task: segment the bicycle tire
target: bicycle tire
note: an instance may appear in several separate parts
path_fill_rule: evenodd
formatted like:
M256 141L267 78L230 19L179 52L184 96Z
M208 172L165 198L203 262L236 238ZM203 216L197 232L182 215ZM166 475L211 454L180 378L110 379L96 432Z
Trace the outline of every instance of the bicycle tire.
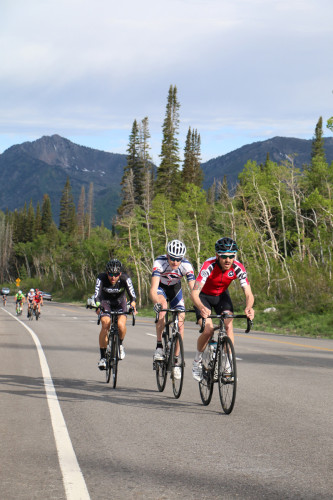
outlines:
M167 379L167 369L168 359L166 345L167 342L166 337L166 333L164 332L162 336L162 340L164 348L164 352L166 353L166 356L164 360L159 360L155 361L155 365L156 377L157 387L159 392L163 392L165 388Z
M218 380L220 400L224 413L229 414L232 412L235 402L236 397L237 381L236 357L233 344L229 337L224 337L217 353L218 359ZM229 362L230 370L226 366Z
M105 376L106 374L106 383L108 383L110 382L111 374L111 354L112 350L111 339L112 341L111 336L109 336L108 343L108 347L106 351L105 357L106 361Z
M117 380L118 369L119 353L119 340L118 333L114 331L113 333L112 340L111 361L111 367L113 382L113 388L116 388Z
M36 320L38 321L40 313L39 312L37 308L35 312Z
M209 366L205 366L205 362L202 365L202 377L199 383L199 390L202 403L206 406L210 404L212 398L214 386L214 376L213 378L214 371L214 367ZM203 354L203 359L211 357L208 352L209 344L208 344Z
M171 349L171 376L174 396L177 400L180 396L182 391L184 376L184 365L185 367L184 352L183 341L181 335L177 332L173 338ZM175 367L180 367L180 379L174 377L174 371ZM179 345L179 353L176 360L175 352L178 341Z

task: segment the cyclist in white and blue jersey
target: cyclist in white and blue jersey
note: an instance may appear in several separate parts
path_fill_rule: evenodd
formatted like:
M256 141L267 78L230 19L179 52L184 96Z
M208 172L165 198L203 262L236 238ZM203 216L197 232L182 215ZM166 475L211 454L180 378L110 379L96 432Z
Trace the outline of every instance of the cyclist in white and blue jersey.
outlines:
M186 276L191 292L195 282L195 277L193 268L190 262L185 258L186 250L186 246L180 240L173 240L167 244L167 254L160 256L154 261L152 275L150 293L150 297L154 305L155 312L159 312L162 309L166 309L169 301L171 309L177 309L185 311L185 307L181 284L181 279ZM164 360L164 353L162 341L162 335L165 323L165 313L161 311L156 327L157 341L156 350L154 354L154 360ZM185 313L182 313L179 317L179 329L183 338Z

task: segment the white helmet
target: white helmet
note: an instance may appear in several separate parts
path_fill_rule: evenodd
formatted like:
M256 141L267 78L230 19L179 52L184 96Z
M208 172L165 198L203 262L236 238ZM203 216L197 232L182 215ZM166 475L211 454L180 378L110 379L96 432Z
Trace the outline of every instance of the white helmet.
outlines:
M177 240L173 240L168 243L167 247L167 251L168 255L172 257L181 258L185 256L186 251L186 247L181 241Z
M34 289L32 288L31 287L30 292L34 292Z
M18 294L22 294L22 291L20 290L19 289Z

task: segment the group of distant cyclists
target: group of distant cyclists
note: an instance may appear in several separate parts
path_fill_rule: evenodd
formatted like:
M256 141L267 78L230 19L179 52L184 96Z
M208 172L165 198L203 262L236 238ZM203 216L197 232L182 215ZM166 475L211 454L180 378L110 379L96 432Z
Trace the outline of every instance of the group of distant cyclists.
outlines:
M165 310L169 302L170 308L182 311L179 316L180 326L180 333L183 338L184 331L185 307L181 284L181 278L186 277L189 286L198 324L202 326L202 319L206 320L204 329L197 339L197 349L192 368L192 375L195 380L200 381L202 372L202 354L213 333L213 324L210 315L213 308L216 314L227 312L233 313L233 306L229 293L228 288L233 280L238 279L245 296L245 315L252 321L254 317L254 298L245 267L236 258L238 247L236 242L227 236L217 240L215 244L215 256L208 259L204 262L196 278L193 267L186 257L186 246L182 241L173 240L168 243L166 254L157 257L153 264L150 293L149 295L155 312L160 314L156 326L157 345L153 357L154 361L163 360L164 356L162 337L165 321ZM107 263L105 272L99 274L96 283L94 299L97 308L96 312L101 318L101 329L99 335L100 357L98 368L103 371L106 367L106 351L108 339L108 332L111 320L110 311L127 312L127 295L130 302L130 306L136 315L136 295L131 278L123 270L122 263L117 259L112 259ZM124 360L125 352L123 343L126 335L126 315L118 315L118 322L120 349L119 358ZM230 318L225 320L226 332L234 343L233 320Z
M41 313L40 306L43 305L43 297L39 289L35 289L31 288L26 297L20 289L15 295L15 301L16 311L22 312L23 308L23 304L25 303L25 299L27 299L27 307L28 305L27 317L29 317L29 310L30 308L34 311Z

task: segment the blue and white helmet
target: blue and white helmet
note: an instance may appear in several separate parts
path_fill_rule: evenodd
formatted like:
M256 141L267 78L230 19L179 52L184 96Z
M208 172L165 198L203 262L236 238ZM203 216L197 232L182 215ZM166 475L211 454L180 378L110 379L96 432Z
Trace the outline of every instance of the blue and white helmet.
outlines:
M181 241L177 240L173 240L168 243L167 248L167 252L169 256L177 258L182 258L185 256L186 252L186 246Z

